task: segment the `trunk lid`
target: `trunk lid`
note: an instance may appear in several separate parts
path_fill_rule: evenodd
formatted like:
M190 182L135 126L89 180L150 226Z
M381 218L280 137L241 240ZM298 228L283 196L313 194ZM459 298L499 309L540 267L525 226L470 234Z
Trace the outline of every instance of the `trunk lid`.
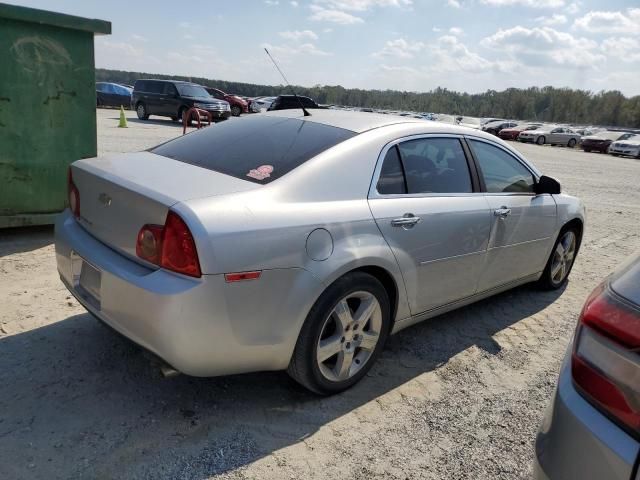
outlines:
M96 238L112 248L132 258L136 258L136 238L141 227L146 224L164 225L168 209L176 203L198 198L222 195L261 188L258 184L147 152L139 152L82 160L72 163L72 176L80 197L80 224Z

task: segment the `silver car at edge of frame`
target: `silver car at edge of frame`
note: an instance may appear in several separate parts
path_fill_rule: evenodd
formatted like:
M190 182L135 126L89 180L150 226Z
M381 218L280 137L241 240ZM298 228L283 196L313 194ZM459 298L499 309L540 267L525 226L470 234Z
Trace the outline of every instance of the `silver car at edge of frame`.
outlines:
M533 280L550 289L564 285L580 245L586 215L580 200L560 193L560 183L542 174L515 150L493 135L461 127L387 115L316 109L310 117L292 110L246 117L197 131L143 152L74 161L69 171L69 205L56 224L56 251L59 274L65 285L92 314L180 371L193 376L212 376L263 370L284 370L310 390L326 395L346 389L362 378L380 353L388 335L420 321Z
M640 480L640 351L640 255L624 265L594 290L587 300L581 313L575 335L564 360L553 399L547 410L536 440L536 459L534 465L534 477L538 480L572 479L591 480Z

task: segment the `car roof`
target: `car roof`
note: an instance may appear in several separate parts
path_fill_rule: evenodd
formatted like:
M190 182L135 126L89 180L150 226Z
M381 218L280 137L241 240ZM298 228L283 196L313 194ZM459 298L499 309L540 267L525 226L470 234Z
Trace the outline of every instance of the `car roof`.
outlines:
M424 125L425 133L457 133L462 134L471 133L477 136L482 133L467 127L459 126L448 123L435 122L409 117L387 114L382 114L354 111L327 109L313 109L310 116L305 117L301 109L287 109L289 110L269 111L261 114L289 118L294 118L305 121L313 122L344 129L359 133L391 125L404 124L419 124ZM488 139L494 137L487 134Z
M156 79L150 78L152 79L140 79L136 80L136 82L141 81L151 81L169 83L179 84L194 85L201 85L191 82L177 80L161 79Z

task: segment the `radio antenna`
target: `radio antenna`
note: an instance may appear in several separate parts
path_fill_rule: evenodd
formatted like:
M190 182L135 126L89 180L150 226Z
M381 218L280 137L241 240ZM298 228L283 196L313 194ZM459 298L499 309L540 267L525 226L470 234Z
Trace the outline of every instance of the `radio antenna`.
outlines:
M284 74L274 59L271 55L267 48L264 49L266 53L271 60L278 71L293 94L300 106L305 116L312 116L305 108L301 100L297 95L293 88L289 83Z

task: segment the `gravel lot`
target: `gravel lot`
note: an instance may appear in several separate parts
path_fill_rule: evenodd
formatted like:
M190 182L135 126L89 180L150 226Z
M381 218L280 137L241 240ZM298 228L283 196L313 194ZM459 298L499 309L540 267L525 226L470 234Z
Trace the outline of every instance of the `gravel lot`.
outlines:
M512 479L529 477L536 429L553 390L559 366L587 293L624 258L640 249L640 189L640 161L554 147L517 144L520 150L546 173L561 179L565 191L583 198L587 206L589 223L583 245L566 290L547 294L525 286L410 328L391 338L382 357L366 379L347 393L328 398L313 397L280 372L207 379L180 377L164 380L144 352L101 326L69 296L57 277L51 228L0 231L0 479L172 478L185 479L311 478L400 479L426 478ZM168 121L138 122L129 111L129 130L117 129L117 110L99 110L98 115L99 153L141 150L181 133L181 127Z

